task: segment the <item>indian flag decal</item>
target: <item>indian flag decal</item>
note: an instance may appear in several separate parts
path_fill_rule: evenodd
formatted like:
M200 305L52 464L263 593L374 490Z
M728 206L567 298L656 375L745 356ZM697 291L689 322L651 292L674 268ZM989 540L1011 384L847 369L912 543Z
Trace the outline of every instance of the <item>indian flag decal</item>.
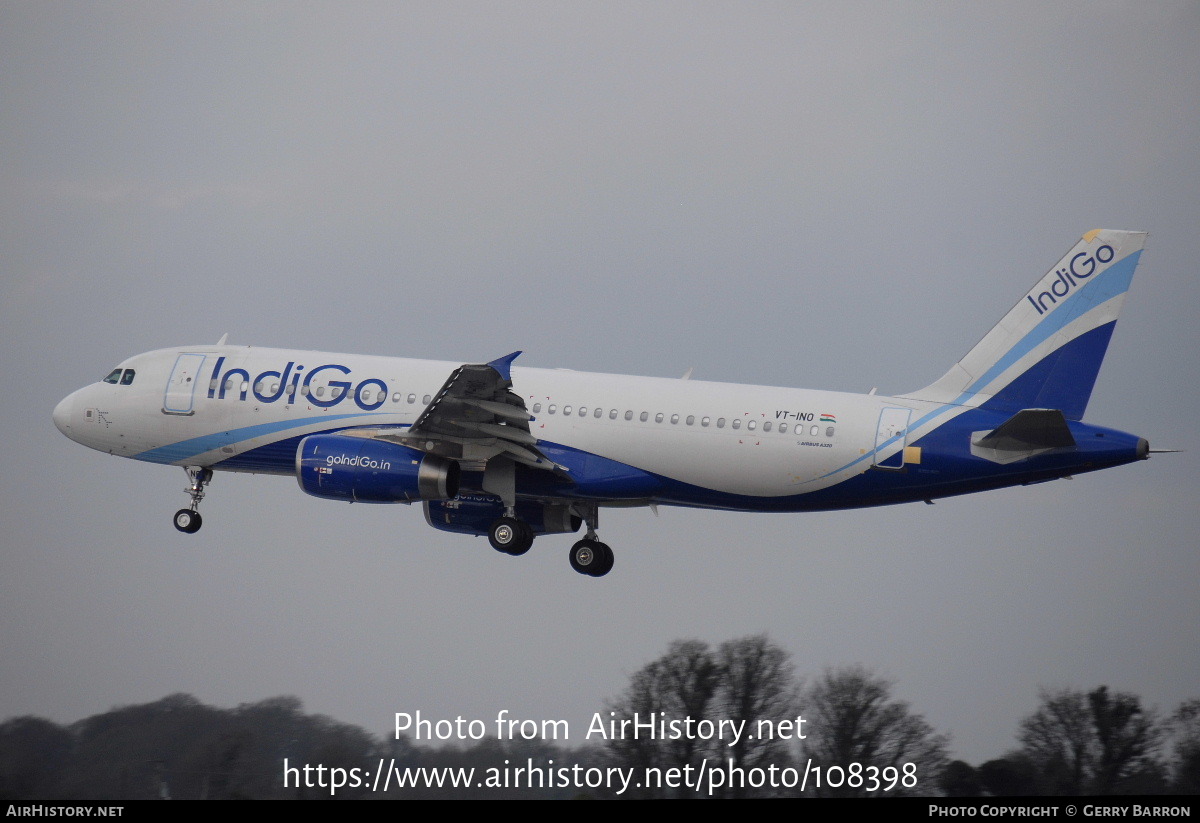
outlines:
M827 423L836 423L836 416L832 414L826 413L822 413L820 417L820 422Z

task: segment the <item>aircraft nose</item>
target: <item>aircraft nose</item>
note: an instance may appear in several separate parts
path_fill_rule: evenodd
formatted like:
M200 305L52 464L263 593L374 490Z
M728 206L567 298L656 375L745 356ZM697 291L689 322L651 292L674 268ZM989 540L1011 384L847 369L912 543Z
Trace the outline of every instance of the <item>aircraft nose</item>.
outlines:
M74 395L70 395L58 403L53 412L52 417L55 425L61 433L69 437L71 436L71 428L70 424L72 415L71 412L74 405Z

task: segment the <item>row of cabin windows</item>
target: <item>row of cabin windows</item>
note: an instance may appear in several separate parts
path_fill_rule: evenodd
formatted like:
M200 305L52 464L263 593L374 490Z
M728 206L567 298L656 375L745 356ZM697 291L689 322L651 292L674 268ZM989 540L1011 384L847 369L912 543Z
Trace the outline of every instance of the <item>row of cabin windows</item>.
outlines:
M105 378L105 382L128 384L133 381L134 371L117 369ZM248 384L235 382L237 378L228 378L225 388L226 393L248 391ZM279 391L279 383L267 384L261 380L255 387L259 394L269 392L273 394ZM368 403L378 399L378 394L364 388L360 393L362 402ZM604 408L597 407L591 410L591 417L601 420L605 415ZM397 404L406 400L402 392L394 392L391 396L391 403ZM738 430L743 426L742 418L734 418L728 423L731 429ZM574 413L580 417L589 417L589 408L581 405ZM699 420L700 427L709 427L713 421L709 416L701 416ZM745 421L747 431L755 431L759 422L752 419ZM682 419L687 426L694 426L698 420L694 414ZM789 432L789 424L781 421L776 429L783 435ZM610 420L617 420L620 415L619 409L610 409L607 415ZM762 432L772 432L773 421L762 421ZM811 425L808 432L809 436L820 436L820 426ZM719 429L726 427L726 417L717 417L714 424ZM326 386L317 386L313 392L317 397L324 397ZM574 407L570 405L563 405L562 414L567 417L572 414ZM659 412L654 415L654 423L663 423L666 418L664 413ZM643 410L637 418L644 423L649 421L650 413ZM681 421L681 414L671 414L669 423L676 425ZM557 404L549 404L546 408L547 414L556 414L558 410ZM633 421L635 412L627 409L623 416L625 421ZM415 404L418 396L411 392L406 398L408 404ZM827 426L824 433L826 437L834 437L834 426ZM540 402L533 404L533 414L541 413L543 407ZM423 405L428 406L433 398L427 394L420 399ZM801 435L805 434L803 425L795 425L794 434ZM301 387L300 394L308 395L309 387ZM218 382L214 380L209 383L214 392ZM345 391L339 387L334 391L339 392ZM340 396L331 393L331 397Z
M249 391L249 385L232 377L226 381L224 390L226 394L233 392L239 393ZM269 384L261 381L254 386L256 392L263 394L267 393L274 394L279 391L279 382ZM386 392L365 389L360 392L361 402L368 403L378 399L380 395ZM391 396L391 403L397 404L406 400L402 392L394 392ZM318 397L324 397L327 386L317 386L311 393ZM414 393L409 393L407 397L407 404L415 404L418 396ZM345 390L340 387L331 391L330 398L337 397ZM423 405L428 406L432 399L431 395L425 394L421 401ZM300 388L300 395L306 396L311 392L309 387L304 386ZM210 380L210 391L217 391L218 381Z
M131 385L135 377L135 369L126 369L116 368L104 378L102 382L110 384Z
M580 417L589 417L589 406L580 406L574 413ZM604 409L597 407L591 411L592 418L601 419L606 415ZM758 427L759 421L751 419L745 421L746 430L753 431ZM729 421L730 428L736 430L742 427L743 421L740 417ZM697 423L697 416L688 414L683 420L685 425L692 426ZM698 419L700 427L708 427L713 421L709 416L703 416ZM611 420L617 420L621 415L618 409L610 409L606 416ZM777 429L779 433L785 434L789 432L789 423L780 422ZM573 405L563 405L561 411L565 417L573 414ZM819 436L821 427L813 424L807 433L811 436ZM773 428L773 421L763 421L761 425L764 432L770 432ZM637 419L644 423L650 420L650 412L642 411ZM627 409L623 415L624 421L633 421L635 412ZM654 415L654 423L663 423L666 418L664 413L659 412ZM682 420L680 414L671 414L669 418L671 424L676 425ZM547 404L546 412L552 415L558 412L557 404ZM726 418L718 417L715 421L716 428L725 428ZM825 430L825 437L834 437L834 426L827 426ZM796 424L793 432L798 435L804 434L804 425ZM535 403L531 411L535 414L542 412L542 403Z

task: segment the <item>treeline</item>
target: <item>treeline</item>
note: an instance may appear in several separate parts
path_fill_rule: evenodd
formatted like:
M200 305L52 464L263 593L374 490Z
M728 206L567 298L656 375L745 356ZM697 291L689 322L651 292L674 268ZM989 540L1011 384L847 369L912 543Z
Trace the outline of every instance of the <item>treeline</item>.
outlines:
M0 799L306 798L541 797L616 797L619 784L577 779L613 768L663 776L663 781L631 781L619 797L799 796L803 774L806 796L1161 794L1200 794L1200 700L1189 700L1168 716L1143 706L1138 696L1106 689L1043 691L1034 712L1017 723L1017 748L976 766L949 757L949 740L904 702L894 698L892 682L860 666L828 670L804 684L796 676L788 654L759 634L712 646L697 640L678 641L631 676L627 689L607 702L599 716L624 732L590 747L570 749L549 742L482 740L468 747L423 747L407 739L386 739L324 716L305 714L298 698L278 697L229 709L212 708L180 693L149 704L118 708L64 727L36 717L17 717L0 724ZM372 777L382 761L392 774L423 775L419 785L381 790ZM471 786L431 788L431 775L446 781L473 768ZM304 765L343 769L335 793L331 773L302 772ZM530 776L512 777L526 763L540 771L532 789ZM284 763L296 770L285 786Z
M977 766L949 758L949 740L904 702L892 697L893 683L861 666L827 670L804 686L794 676L788 655L763 634L730 641L714 649L696 640L673 642L663 656L635 672L626 691L609 706L617 716L660 714L743 721L752 729L761 718L768 730L786 719L803 715L805 739L786 742L778 737L743 739L731 748L726 740L616 740L607 747L617 761L634 765L700 769L700 761L731 761L739 767L791 766L810 775L804 794L815 796L1024 796L1028 795L1200 794L1200 700L1189 700L1167 717L1141 705L1139 696L1107 689L1042 691L1035 711L1017 724L1018 748ZM720 796L795 795L788 787L725 786ZM686 790L646 788L642 796L686 796ZM915 781L904 781L908 765L915 767Z

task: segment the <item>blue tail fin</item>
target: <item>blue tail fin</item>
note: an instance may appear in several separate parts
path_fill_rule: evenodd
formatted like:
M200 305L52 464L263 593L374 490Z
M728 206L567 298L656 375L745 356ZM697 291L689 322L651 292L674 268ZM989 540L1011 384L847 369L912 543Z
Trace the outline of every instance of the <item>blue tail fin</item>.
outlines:
M929 386L903 396L929 401L1010 411L1033 408L1060 409L1068 420L1079 420L1083 416L1114 327L1147 236L1145 232L1096 230L1088 232L989 333L941 378Z

